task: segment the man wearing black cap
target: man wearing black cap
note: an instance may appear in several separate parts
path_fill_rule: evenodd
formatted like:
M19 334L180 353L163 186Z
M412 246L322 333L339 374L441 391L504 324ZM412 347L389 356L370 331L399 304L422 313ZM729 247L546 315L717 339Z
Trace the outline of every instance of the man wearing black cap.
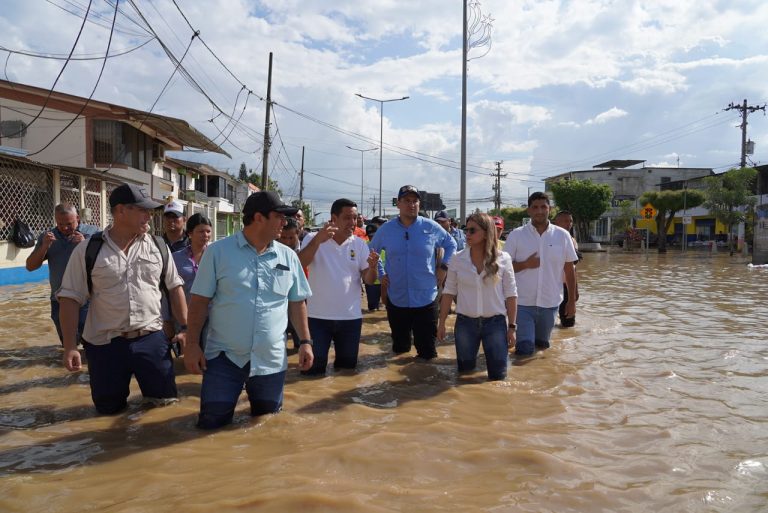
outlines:
M131 376L135 375L145 399L158 404L175 400L177 393L169 343L162 330L160 281L163 271L163 257L157 243L148 232L151 210L161 205L151 199L143 187L125 184L114 189L109 198L113 222L106 230L91 237L102 241L93 260L89 285L86 264L87 244L79 244L72 253L57 294L60 304L64 351L63 361L69 371L81 370L81 357L76 348L78 310L90 297L90 306L82 336L88 363L92 398L97 411L104 414L117 413L126 407ZM169 258L165 272L165 283L176 320L183 327L177 339L184 342L187 317L187 311L182 284L173 260Z
M249 399L252 416L278 412L282 406L287 361L285 331L289 317L300 338L299 370L308 370L313 364L312 342L309 333L305 300L311 292L297 255L293 250L276 241L286 223L286 216L294 215L297 209L284 204L274 191L262 191L249 196L243 208L243 230L209 246L202 259L191 291L189 332L184 352L185 367L191 372L203 375L200 412L197 425L201 429L215 429L232 422L235 407L244 385ZM200 349L199 336L206 318L209 318L208 333L204 352Z
M429 359L437 357L436 346L437 318L438 312L436 300L438 287L445 279L448 263L456 250L456 241L434 221L419 215L420 194L414 185L405 185L399 189L397 202L399 216L382 225L376 233L370 247L374 252L386 251L385 273L388 285L387 314L393 338L393 353L410 352L412 334L418 357ZM437 248L441 248L445 251L438 269L436 260Z
M462 231L452 227L451 219L443 209L435 214L434 219L437 223L453 237L457 245L457 251L463 250L466 244L466 237Z

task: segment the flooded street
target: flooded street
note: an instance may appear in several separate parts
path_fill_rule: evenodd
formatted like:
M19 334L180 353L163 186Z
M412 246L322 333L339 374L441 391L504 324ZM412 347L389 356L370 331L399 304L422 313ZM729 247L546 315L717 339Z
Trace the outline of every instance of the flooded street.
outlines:
M130 410L114 417L97 417L92 407L86 373L69 374L61 365L56 333L48 316L48 283L0 288L0 402L0 512L199 512L262 511L435 512L439 511L538 512L759 512L768 510L768 269L749 269L743 257L676 252L661 256L617 253L587 254L579 267L580 299L575 329L555 329L553 348L512 366L507 382L486 383L484 361L476 375L457 377L453 347L442 345L436 363L392 356L384 312L365 316L361 364L357 373L332 373L324 379L299 379L295 354L290 357L283 413L251 420L243 394L234 426L212 433L195 430L201 378L184 373L177 364L180 402L165 408L142 408L134 381Z

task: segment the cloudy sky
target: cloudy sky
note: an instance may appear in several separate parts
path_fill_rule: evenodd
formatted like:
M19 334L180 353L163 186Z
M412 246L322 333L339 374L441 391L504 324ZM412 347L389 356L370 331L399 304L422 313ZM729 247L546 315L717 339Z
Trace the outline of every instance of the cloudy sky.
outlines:
M462 2L458 0L395 1L391 0L175 0L121 0L111 41L109 41L115 0L92 0L88 20L73 53L77 59L103 56L110 43L110 58L93 98L153 112L183 118L223 146L234 157L187 152L183 158L204 161L236 174L241 162L260 171L269 51L274 52L272 94L275 105L271 125L273 141L269 169L288 198L298 197L298 172L304 147L305 197L322 213L333 199L344 196L361 200L361 151L348 150L379 147L380 104L358 98L355 93L384 100L409 96L408 100L384 104L383 203L392 214L391 199L400 185L410 182L423 190L441 193L448 208L458 207L460 177ZM502 199L505 204L520 204L530 190L543 188L542 178L572 170L585 169L609 159L641 159L652 165L706 167L721 171L738 164L740 148L739 114L725 109L732 102L760 106L768 100L768 3L763 0L546 1L482 0L479 11L492 19L491 46L472 50L468 78L468 208L489 208L495 163L502 160ZM89 0L2 0L0 47L56 57L67 56L76 40ZM0 50L4 79L50 88L66 61L40 58ZM69 61L55 89L87 97L96 83L103 60ZM368 214L379 191L379 159L377 151L362 153L364 172L363 207ZM768 120L760 110L749 116L749 138L757 142L753 162L768 161ZM182 62L179 70L163 48ZM193 26L201 36L192 40Z

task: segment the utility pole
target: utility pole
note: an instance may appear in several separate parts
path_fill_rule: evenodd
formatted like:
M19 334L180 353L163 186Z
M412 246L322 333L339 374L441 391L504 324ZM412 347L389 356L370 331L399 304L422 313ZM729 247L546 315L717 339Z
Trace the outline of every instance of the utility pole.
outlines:
M492 174L495 178L495 183L492 188L494 192L494 207L496 211L501 211L501 178L507 176L507 174L501 174L501 164L504 162L502 161L495 162L496 166L496 174Z
M758 106L749 106L747 101L745 98L742 105L734 104L732 101L724 111L733 110L739 110L742 118L742 123L740 127L742 131L741 154L740 167L742 168L746 167L747 143L747 120L748 114L756 111L761 110L765 113L766 105Z
M268 190L268 164L270 144L270 134L271 97L272 67L273 55L271 51L269 54L268 81L267 88L265 124L263 150L262 190Z
M301 171L300 169L300 188L299 193L300 209L303 205L304 180L304 160L305 148L306 147L302 146Z

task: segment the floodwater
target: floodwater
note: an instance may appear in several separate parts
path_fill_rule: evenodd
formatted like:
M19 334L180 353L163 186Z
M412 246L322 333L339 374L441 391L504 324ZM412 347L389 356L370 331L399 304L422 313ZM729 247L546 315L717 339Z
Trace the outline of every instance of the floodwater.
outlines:
M588 254L579 267L581 297L576 328L555 331L553 348L512 366L507 382L486 383L483 369L468 377L457 377L452 346L441 346L437 362L425 363L390 354L384 314L366 314L361 364L358 373L333 374L323 379L300 379L292 355L283 413L252 420L242 400L233 426L210 434L193 428L199 403L199 377L179 373L180 402L164 408L143 408L136 388L128 412L112 417L97 417L91 406L86 373L70 374L60 367L56 336L48 317L47 285L0 288L0 402L0 512L292 512L297 511L391 512L483 511L492 512L768 512L768 349L766 345L768 269L749 269L744 258L691 252L686 255Z

